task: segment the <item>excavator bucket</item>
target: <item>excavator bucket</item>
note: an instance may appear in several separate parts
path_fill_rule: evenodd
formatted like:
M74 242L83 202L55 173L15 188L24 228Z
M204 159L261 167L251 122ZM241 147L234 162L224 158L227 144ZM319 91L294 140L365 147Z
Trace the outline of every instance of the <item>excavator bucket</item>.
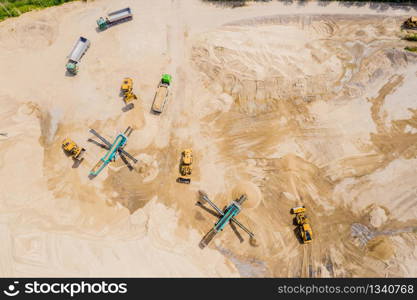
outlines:
M299 207L295 207L291 209L291 213L293 214L304 213L306 210L304 206L297 206Z
M79 151L78 155L74 156L74 159L81 161L83 158L84 154L86 150L85 148L81 148L80 153Z
M172 76L168 74L163 74L161 80L161 82L166 84L170 85L172 78Z
M131 92L127 92L124 96L124 101L127 105L128 104L134 100L137 100L137 97L133 92L129 91Z

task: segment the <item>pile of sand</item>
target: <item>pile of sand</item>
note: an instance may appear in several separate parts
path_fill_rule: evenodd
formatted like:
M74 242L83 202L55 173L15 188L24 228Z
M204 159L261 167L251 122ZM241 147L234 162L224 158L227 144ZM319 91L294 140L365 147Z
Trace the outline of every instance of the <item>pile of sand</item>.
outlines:
M371 212L369 217L370 219L370 223L373 227L378 228L386 222L388 218L384 209L380 207L375 207Z

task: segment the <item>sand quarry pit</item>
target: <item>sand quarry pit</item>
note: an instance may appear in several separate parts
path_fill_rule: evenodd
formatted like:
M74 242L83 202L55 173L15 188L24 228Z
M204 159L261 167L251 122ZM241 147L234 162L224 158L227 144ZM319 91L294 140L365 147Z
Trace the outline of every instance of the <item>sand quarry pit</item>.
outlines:
M273 3L253 4L235 9L194 1L100 1L74 3L30 13L0 23L0 146L1 194L0 199L1 277L70 276L147 276L284 277L417 276L417 103L415 93L417 82L417 55L403 50L409 43L401 39L401 23L416 10L388 9L382 12L365 7L347 8L334 3L321 7L314 3L302 6ZM202 189L221 209L243 192L249 197L238 219L256 234L256 243L250 243L248 236L240 230L240 239L229 226L202 250L198 244L216 221L215 217L195 204ZM120 159L110 165L94 180L87 179L89 171L104 154L104 150L89 142L89 128L93 128L110 140L129 126L135 128L125 149L140 160L131 172ZM302 246L295 235L290 208L305 204L314 232L314 243ZM66 57L80 34L91 40L91 47L81 61L79 74L73 78L65 74ZM170 98L164 112L158 116L150 113L154 93L162 72L173 76ZM101 32L96 32L95 19L123 6L131 6L135 19ZM191 185L176 183L181 150L192 147L195 161ZM84 161L77 169L61 149L61 141L68 136L87 149ZM139 99L132 110L124 111L119 89L122 79L131 76Z

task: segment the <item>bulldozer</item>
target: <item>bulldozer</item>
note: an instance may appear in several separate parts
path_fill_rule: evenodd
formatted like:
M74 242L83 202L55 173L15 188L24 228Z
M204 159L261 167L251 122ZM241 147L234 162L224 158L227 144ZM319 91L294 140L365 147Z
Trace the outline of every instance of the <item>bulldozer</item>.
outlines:
M82 148L77 145L74 141L69 138L67 138L63 140L62 145L63 148L66 153L74 159L79 162L81 162L83 159L83 153L86 151L85 148Z
M180 170L180 176L177 178L177 182L182 183L190 184L191 180L192 166L193 161L192 150L190 149L186 149L182 151L179 172Z
M404 22L404 27L406 28L413 29L417 29L417 17L413 16L409 18Z
M130 78L125 78L121 86L121 90L123 94L123 99L126 105L130 104L132 101L137 99L137 97L133 92L133 80Z
M304 206L298 206L300 207L295 207L291 209L291 213L295 215L294 222L298 227L298 231L301 238L304 244L307 244L312 242L313 235L312 230L310 225L306 213L305 215L306 210Z

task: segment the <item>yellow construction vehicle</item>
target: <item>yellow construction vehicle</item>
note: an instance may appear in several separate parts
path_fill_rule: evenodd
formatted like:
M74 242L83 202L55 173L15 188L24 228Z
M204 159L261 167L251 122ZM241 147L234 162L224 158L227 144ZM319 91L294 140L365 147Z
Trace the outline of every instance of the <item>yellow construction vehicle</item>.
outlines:
M186 150L182 151L181 158L180 167L179 169L180 175L177 180L180 183L184 183L188 184L192 181L190 176L192 172L192 165L193 161L192 150L190 149L184 149Z
M66 153L74 159L80 162L81 162L83 158L82 159L83 154L85 151L85 149L80 147L72 140L68 138L67 138L63 140L62 145L63 148Z
M307 217L305 214L306 210L304 206L298 206L300 207L295 207L291 209L291 213L295 215L294 222L298 227L299 233L302 240L304 244L311 243L312 241L313 235L312 230Z
M121 86L121 90L123 94L123 99L126 105L127 105L134 100L138 99L137 98L137 97L133 92L133 80L130 78L125 78Z
M409 18L404 22L404 27L406 28L413 29L417 29L417 17L413 16Z
M133 80L130 78L125 78L123 81L122 85L121 86L121 90L124 94L133 90Z
M133 101L133 100L137 100L137 96L131 91L130 91L124 94L124 101L126 105Z

